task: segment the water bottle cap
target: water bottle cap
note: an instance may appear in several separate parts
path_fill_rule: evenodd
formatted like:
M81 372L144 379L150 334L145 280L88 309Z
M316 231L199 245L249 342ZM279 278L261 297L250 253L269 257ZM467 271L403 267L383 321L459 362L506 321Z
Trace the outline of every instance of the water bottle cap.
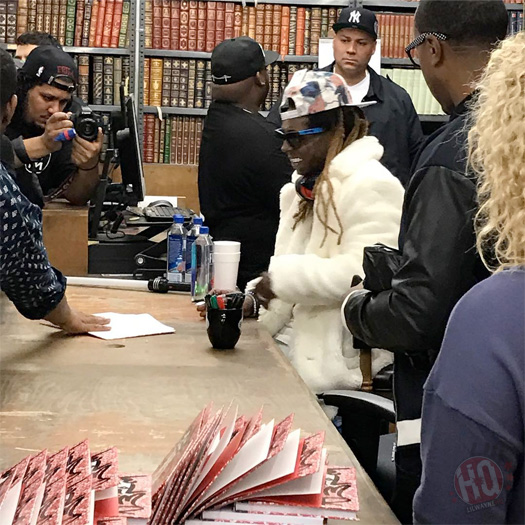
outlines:
M194 217L193 222L196 225L201 225L203 224L203 220L202 217Z
M203 234L208 234L209 232L209 227L207 226L202 226L200 229L200 233Z
M184 218L183 216L179 214L175 214L174 216L173 214L173 222L179 224L183 224L184 222Z

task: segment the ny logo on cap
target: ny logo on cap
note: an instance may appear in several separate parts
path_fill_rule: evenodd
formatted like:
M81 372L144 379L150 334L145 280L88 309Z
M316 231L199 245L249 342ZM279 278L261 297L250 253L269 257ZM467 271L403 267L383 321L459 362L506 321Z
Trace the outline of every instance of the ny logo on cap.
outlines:
M361 14L359 11L355 10L350 13L349 20L350 23L359 23L360 21Z

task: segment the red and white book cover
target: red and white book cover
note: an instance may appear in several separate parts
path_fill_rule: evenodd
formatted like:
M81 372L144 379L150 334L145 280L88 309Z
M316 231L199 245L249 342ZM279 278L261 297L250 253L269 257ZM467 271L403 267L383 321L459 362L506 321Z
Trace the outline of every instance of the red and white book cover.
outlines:
M0 523L10 525L13 521L16 512L18 500L21 492L23 479L29 462L32 457L28 456L11 468L2 473L0 477Z
M61 525L63 520L64 509L66 493L66 481L65 466L63 473L59 468L52 477L52 481L47 482L45 488L45 492L43 501L39 511L37 525Z
M84 440L73 447L69 449L67 467L66 465L67 479L66 481L68 489L72 485L78 483L80 480L84 480L87 476L91 475L91 461L88 440Z
M90 472L89 475L76 483L71 485L67 485L62 523L62 525L93 525L94 501L92 487L92 477Z
M92 488L95 492L94 495L94 523L104 517L119 517L118 488L119 483L118 466L118 450L114 447L91 456Z
M119 514L122 518L127 520L127 525L145 525L151 516L152 510L152 496L151 487L152 483L150 475L140 474L120 474L120 482L118 487L119 499Z

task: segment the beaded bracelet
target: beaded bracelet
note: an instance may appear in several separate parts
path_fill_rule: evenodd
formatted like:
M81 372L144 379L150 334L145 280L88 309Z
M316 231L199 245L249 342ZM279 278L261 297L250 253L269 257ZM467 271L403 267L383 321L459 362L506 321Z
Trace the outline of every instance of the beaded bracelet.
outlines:
M259 308L260 306L256 296L254 292L248 289L245 293L246 295L251 297L253 302L253 311L250 317L258 317L259 313Z

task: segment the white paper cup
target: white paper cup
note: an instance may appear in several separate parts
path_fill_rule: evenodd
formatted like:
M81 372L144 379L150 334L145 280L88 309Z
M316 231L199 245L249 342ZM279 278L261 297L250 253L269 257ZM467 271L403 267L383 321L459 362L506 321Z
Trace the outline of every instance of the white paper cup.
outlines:
M214 252L213 257L213 264L214 280L213 285L215 289L224 290L235 290L237 281L239 261L240 261L240 252L236 253L228 253Z
M214 253L240 253L241 243L234 241L213 241L214 249Z

